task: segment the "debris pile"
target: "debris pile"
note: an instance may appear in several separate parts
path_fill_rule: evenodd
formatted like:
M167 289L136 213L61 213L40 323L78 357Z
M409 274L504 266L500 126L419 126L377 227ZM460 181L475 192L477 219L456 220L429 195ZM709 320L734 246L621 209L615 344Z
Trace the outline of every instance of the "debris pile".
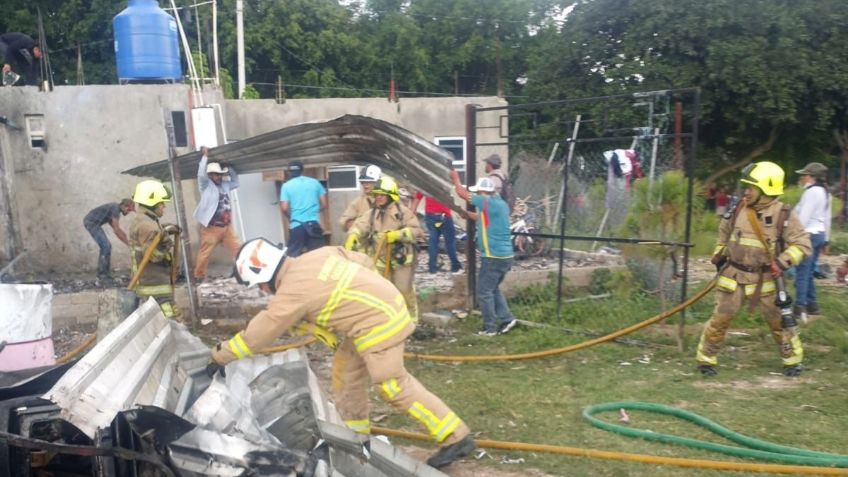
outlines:
M303 350L296 350L237 361L226 366L225 375L206 376L209 349L182 325L164 317L152 298L138 309L78 362L31 372L8 373L0 376L0 416L9 416L0 421L0 476L56 475L235 476L435 476L444 475L379 440L371 440L369 460L362 455L362 441L340 421L332 405L322 395Z

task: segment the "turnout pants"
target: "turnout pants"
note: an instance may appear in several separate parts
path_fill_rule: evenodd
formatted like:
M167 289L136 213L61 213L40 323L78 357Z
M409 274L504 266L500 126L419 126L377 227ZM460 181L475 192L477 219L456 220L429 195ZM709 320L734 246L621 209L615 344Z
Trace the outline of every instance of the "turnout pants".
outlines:
M699 363L713 366L717 364L717 357L732 319L742 306L747 296L751 296L752 285L740 285L733 291L729 291L719 288L716 293L716 305L711 318L705 325L698 345L696 358ZM800 364L803 359L803 347L796 327L788 330L782 330L780 312L774 301L776 295L772 293L759 298L759 307L762 315L769 327L774 340L777 344L784 366L794 366Z
M205 227L201 225L200 236L200 247L197 258L196 265L194 272L194 277L200 279L204 278L207 273L208 262L215 247L221 242L235 260L240 247L240 243L233 230L232 223L225 227L213 226Z
M404 298L409 313L415 323L418 323L418 316L417 297L414 285L414 269L412 265L404 265L406 266L393 267L391 270L390 280L401 293ZM378 264L378 271L380 271Z
M358 354L351 339L346 339L335 354L333 363L332 386L338 410L348 427L363 435L370 434L370 410L368 387L372 382L380 396L395 408L408 414L426 428L432 440L443 445L450 445L459 441L470 433L469 428L443 401L429 391L405 369L403 357L404 347L403 342L381 351Z

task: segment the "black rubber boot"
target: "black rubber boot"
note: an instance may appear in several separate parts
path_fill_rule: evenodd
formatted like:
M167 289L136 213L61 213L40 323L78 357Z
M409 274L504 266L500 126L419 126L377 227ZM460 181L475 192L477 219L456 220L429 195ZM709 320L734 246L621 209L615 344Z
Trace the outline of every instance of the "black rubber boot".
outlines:
M704 376L711 377L711 376L715 376L717 375L717 371L714 366L702 364L698 366L697 370Z
M427 461L428 465L438 469L446 466L468 455L476 449L476 444L470 435L453 444L441 448L432 456Z
M800 364L793 366L787 366L783 368L783 375L789 377L796 377L801 375L803 369Z

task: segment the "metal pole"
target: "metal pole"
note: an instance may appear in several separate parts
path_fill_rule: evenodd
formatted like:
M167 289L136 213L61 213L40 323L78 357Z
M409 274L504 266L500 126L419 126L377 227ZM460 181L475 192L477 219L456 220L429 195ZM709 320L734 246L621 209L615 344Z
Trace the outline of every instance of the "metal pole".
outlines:
M477 267L476 260L476 222L472 220L466 220L467 237L466 252L467 284L468 289L466 306L469 311L473 309L477 302L476 287L476 271ZM467 104L465 109L466 163L466 185L476 180L476 105L472 104ZM466 203L466 209L472 213L475 209L470 203Z
M185 212L184 207L180 172L175 160L177 156L175 145L174 129L170 113L165 110L165 121L168 138L169 162L169 166L171 178L173 198L178 225L185 233L180 234L183 248L182 260L188 293L192 324L196 322L197 316L197 302L196 291L193 285L189 261L189 257L192 253Z
M218 42L217 27L217 0L213 0L212 7L212 17L213 39L213 47L215 82L216 86L220 87L219 64Z
M238 85L237 98L242 99L245 88L245 64L244 41L243 8L243 0L236 0L236 7L237 31L237 49Z
M649 175L649 197L650 199L654 181L655 173L656 159L658 147L658 140L659 128L654 128L653 133L653 139L651 159Z
M687 203L687 211L685 225L685 234L684 241L691 244L691 229L694 186L694 173L696 165L697 155L698 134L700 110L700 88L695 90L694 97L692 126L691 149L690 154L686 155L685 171L688 178ZM690 247L686 247L684 251L683 268L684 266L681 288L681 303L685 301L687 295ZM683 341L682 341L686 317L686 309L680 313L678 334L679 340L679 348L682 353L683 350Z
M565 247L564 248L566 225L566 204L570 171L570 166L573 156L582 116L577 114L569 146L569 151L565 163L563 175L563 183L558 208L560 216L560 229L559 258L557 282L557 319L561 321L562 313L563 280Z

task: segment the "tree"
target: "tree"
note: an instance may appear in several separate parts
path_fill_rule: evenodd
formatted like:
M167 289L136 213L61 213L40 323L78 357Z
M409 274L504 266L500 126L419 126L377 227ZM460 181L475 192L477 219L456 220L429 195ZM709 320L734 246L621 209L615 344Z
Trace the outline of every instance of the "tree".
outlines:
M834 143L828 135L839 115L833 106L835 99L844 106L844 77L847 66L844 47L848 14L833 0L794 2L787 0L714 0L707 2L696 0L584 0L578 3L559 32L550 28L540 34L539 46L531 55L527 92L536 100L597 95L696 86L702 89L702 112L700 137L709 161L701 161L711 170L731 171L751 160L766 155L787 156L790 151L799 157L792 159L795 164L820 155Z

